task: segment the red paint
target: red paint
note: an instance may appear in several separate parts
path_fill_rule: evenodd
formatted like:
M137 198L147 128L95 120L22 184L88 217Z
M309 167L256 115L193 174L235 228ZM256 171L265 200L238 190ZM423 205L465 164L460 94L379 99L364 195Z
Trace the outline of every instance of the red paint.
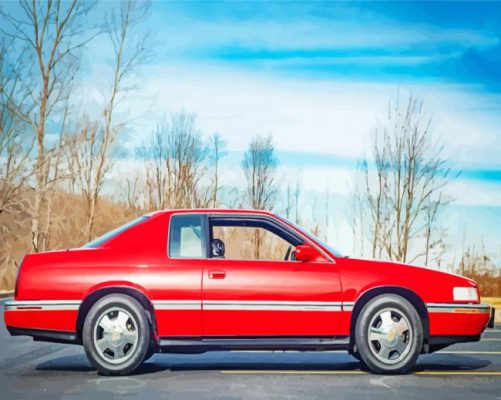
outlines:
M317 263L256 261L237 261L221 259L207 259L203 280L203 300L208 301L240 300L245 301L296 301L340 302L342 297L338 268L333 262ZM251 336L272 335L276 336L299 335L311 336L320 335L333 335L340 325L340 312L290 311L261 311L247 310L243 311L225 310L203 310L203 334L209 336L229 336L236 335ZM209 279L209 271L217 268L226 271L226 279Z
M453 303L452 288L456 286L476 286L475 282L465 278L437 271L388 262L371 261L336 257L310 237L309 244L302 249L304 257L312 259L313 250L319 252L312 262L235 261L220 259L170 259L167 255L168 222L173 212L264 215L273 218L297 232L296 228L266 211L211 210L163 211L151 214L149 219L116 237L98 249L78 249L32 254L25 257L17 282L16 300L83 300L97 290L110 287L125 287L136 290L152 301L166 300L225 301L355 302L364 294L375 288L389 286L407 289L415 294L425 303ZM349 335L351 312L236 310L157 310L156 315L158 336L254 336ZM70 331L75 331L78 311L44 310L5 311L5 324L13 327ZM488 314L429 313L430 335L479 335L488 321ZM217 278L209 279L210 270L219 273Z
M4 318L6 326L10 326L20 328L32 329L49 330L64 331L71 332L75 331L75 322L78 314L78 310L70 310L66 311L54 310L49 311L45 310L25 310L21 311L4 311Z
M487 323L488 318L488 314L470 314L436 313L429 313L430 329L430 335L433 336L476 335L483 331Z

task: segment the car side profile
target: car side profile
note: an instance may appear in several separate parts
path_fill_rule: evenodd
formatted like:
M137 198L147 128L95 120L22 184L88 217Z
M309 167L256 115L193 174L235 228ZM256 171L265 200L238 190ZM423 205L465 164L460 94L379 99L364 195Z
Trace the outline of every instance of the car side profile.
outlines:
M375 373L404 373L414 366L419 354L432 352L458 342L478 341L483 330L493 323L493 310L487 305L480 304L477 284L470 279L429 269L388 262L364 260L345 257L290 222L269 212L249 210L196 209L158 211L136 219L80 248L26 255L19 270L14 299L5 304L5 322L11 335L27 335L41 341L82 344L91 363L100 372L107 375L124 375L132 372L154 353L199 353L215 350L347 350Z

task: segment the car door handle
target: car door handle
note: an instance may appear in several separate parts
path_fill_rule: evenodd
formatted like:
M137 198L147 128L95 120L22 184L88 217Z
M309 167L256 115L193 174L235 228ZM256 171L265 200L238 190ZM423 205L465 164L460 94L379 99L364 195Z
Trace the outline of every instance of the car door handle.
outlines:
M208 276L209 274L209 279L224 279L226 275L226 272L221 270L210 270Z

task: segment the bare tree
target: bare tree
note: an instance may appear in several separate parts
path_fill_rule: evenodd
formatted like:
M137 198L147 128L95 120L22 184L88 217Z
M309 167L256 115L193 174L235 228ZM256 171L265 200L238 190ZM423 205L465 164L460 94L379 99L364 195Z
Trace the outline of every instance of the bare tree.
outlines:
M300 206L301 185L299 175L298 177L297 175L295 184L288 182L285 191L285 215L287 219L294 220L296 224L300 224L300 214L299 210Z
M329 242L329 223L331 214L330 211L330 198L329 187L327 187L325 193L325 200L324 207L325 205L324 214L325 221L324 224L324 230L325 228L324 236L325 242Z
M285 217L288 219L292 218L291 217L293 205L292 190L291 184L289 183L288 182L286 189L285 198L286 196L285 207Z
M301 183L299 177L298 177L296 181L296 183L294 191L294 196L295 216L295 223L299 225L301 223L301 219L299 210L300 206L301 187Z
M200 184L201 179L207 170L204 164L207 156L207 150L201 138L201 134L196 125L196 115L181 111L171 115L170 119L157 129L150 144L143 149L143 157L147 159L146 168L146 183L149 196L149 208L153 209L166 208L186 208L206 206L211 200L208 195L208 191L203 191Z
M145 203L144 198L142 187L139 176L133 178L126 178L123 190L126 204L130 213L135 216L139 216L142 212L145 207Z
M440 249L443 250L445 245L443 237L446 233L436 234L440 232L440 227L438 223L439 211L451 201L449 200L444 200L442 193L439 193L438 198L435 200L429 198L424 208L424 236L425 240L424 257L424 261L425 265L428 265L430 258L430 250L439 249L438 257L440 257ZM437 258L438 266L440 266L440 260Z
M85 124L78 136L79 141L74 157L77 162L78 175L80 179L82 193L85 199L87 215L87 237L90 241L93 236L93 229L98 202L106 174L112 166L109 155L111 147L115 142L120 129L125 125L124 121L116 123L113 117L118 104L136 87L126 85L126 81L139 65L147 60L149 54L145 45L148 35L133 36L131 30L144 17L148 10L147 4L129 0L121 3L118 14L114 9L107 21L109 28L107 33L113 50L113 72L111 88L104 108L102 124Z
M60 106L67 104L72 81L78 68L78 64L75 52L93 37L85 34L82 22L94 3L78 2L74 0L68 2L57 1L39 2L20 1L21 12L14 16L1 11L3 18L10 23L2 26L2 33L13 40L13 46L30 51L33 56L26 59L19 71L24 87L28 92L32 104L19 111L18 115L31 125L35 134L37 149L37 156L35 168L36 182L33 204L32 227L32 250L41 251L47 248L50 207L47 196L50 168L46 137L46 127L53 113L60 111ZM58 140L55 145L55 149L60 148L62 141ZM62 126L67 121L63 118Z
M311 218L312 224L311 233L316 236L319 237L321 234L321 227L319 222L317 213L318 209L318 198L316 195L311 205Z
M227 142L222 138L220 134L216 132L211 136L210 141L210 153L209 158L214 168L212 194L212 206L216 207L218 203L219 179L219 163L220 159L224 157L227 153L225 149Z
M146 164L146 183L148 194L148 210L162 209L166 208L170 194L168 168L169 150L167 146L166 139L168 127L164 126L158 126L156 130L153 134L152 139L149 146L145 147L142 152L142 156L148 160Z
M31 175L29 157L34 145L34 139L25 136L26 125L23 119L19 117L19 112L23 109L27 96L27 92L19 92L19 77L11 66L7 65L5 57L6 50L4 45L0 45L0 214L13 212L22 201L21 193Z
M442 157L442 147L434 142L431 127L431 119L424 113L422 103L411 97L405 105L398 104L389 106L386 122L376 128L373 134L372 162L366 161L361 165L365 180L365 188L362 194L368 216L373 257L380 257L384 255L391 259L403 262L412 261L427 254L428 247L421 252L413 251L411 256L411 242L423 235L427 238L425 246L430 246L434 226L438 210L447 204L442 193L443 189L455 175Z
M246 196L247 201L252 208L258 210L271 210L273 207L273 201L276 191L274 180L277 163L271 136L265 137L256 136L250 143L248 150L246 152L242 161L242 166L247 183Z
M361 186L360 182L357 182L357 175L354 178L354 185L351 190L351 200L348 211L353 237L353 254L358 254L363 257L364 253L364 246L366 230L365 221L365 213L366 209L365 198L365 186Z
M271 136L265 137L256 136L251 141L248 149L244 155L242 162L242 166L245 176L247 184L246 193L246 201L253 209L260 210L271 210L273 207L273 202L276 191L274 182L277 163ZM259 260L260 245L261 239L259 230L256 229L254 237L255 258Z

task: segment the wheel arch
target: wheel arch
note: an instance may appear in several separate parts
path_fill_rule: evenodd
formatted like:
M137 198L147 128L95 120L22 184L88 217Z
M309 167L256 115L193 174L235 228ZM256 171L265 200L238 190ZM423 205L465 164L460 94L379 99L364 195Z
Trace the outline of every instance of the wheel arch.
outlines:
M352 311L350 323L350 351L352 351L355 341L355 330L356 322L360 313L365 305L374 298L380 295L387 294L392 294L400 296L409 301L414 307L420 317L423 329L423 346L426 351L428 346L429 336L429 318L427 309L425 303L418 294L408 288L397 286L379 286L366 291L357 298Z
M82 333L83 327L87 314L95 303L102 298L111 294L122 294L127 295L135 299L142 305L146 312L155 341L157 338L157 327L153 304L147 295L142 292L139 289L127 286L121 286L114 285L112 286L100 287L90 292L84 299L79 307L76 330L77 334L77 339L80 343L82 340Z

